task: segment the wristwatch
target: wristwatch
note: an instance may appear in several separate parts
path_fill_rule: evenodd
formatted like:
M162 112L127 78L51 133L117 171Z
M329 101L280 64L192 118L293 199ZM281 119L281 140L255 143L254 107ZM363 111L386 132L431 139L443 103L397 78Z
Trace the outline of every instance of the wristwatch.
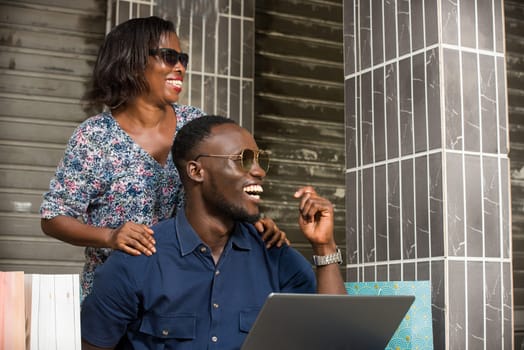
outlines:
M323 266L338 263L336 264L341 264L343 260L342 259L342 255L340 250L337 246L335 253L323 256L313 255L312 259L315 266Z

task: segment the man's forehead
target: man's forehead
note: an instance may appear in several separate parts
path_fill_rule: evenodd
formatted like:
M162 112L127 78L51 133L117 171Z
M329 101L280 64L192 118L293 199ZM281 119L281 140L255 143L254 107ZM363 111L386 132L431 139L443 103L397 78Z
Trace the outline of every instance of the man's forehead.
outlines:
M217 125L211 128L209 135L204 142L204 144L212 145L216 147L223 146L223 148L235 149L238 148L253 148L254 140L252 136L247 130L236 124L228 123L224 124Z

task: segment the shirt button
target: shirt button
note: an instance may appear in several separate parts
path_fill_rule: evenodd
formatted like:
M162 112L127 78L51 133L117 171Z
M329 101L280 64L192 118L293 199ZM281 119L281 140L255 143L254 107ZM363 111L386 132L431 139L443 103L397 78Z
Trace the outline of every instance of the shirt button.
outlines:
M169 333L169 331L165 329L163 331L162 329L162 334L163 336L167 336Z
M217 303L213 303L213 307L216 309L220 308L219 307L219 304Z
M207 249L206 247L202 246L200 249L201 253L206 253Z
M216 270L215 273L215 275L219 275L220 274L220 270Z
M218 337L216 336L212 336L211 339L212 342L216 343L218 341Z

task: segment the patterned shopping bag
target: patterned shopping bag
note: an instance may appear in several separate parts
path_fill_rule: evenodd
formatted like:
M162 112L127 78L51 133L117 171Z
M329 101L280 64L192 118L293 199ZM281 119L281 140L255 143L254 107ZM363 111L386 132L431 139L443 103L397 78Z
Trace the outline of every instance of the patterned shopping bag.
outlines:
M376 282L346 282L346 289L349 295L413 295L416 297L414 302L388 344L385 350L433 350L433 344L432 320L431 307L431 292L430 281L378 281Z
M24 273L19 271L15 272L0 272L0 350L25 350L25 339L26 335L25 330L25 307L24 284Z

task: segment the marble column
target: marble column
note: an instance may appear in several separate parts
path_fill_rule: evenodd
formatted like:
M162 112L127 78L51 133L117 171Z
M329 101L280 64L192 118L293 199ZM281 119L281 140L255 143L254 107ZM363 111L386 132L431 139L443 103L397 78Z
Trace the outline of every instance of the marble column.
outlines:
M512 349L512 282L507 113L502 0L344 0L346 163L347 281L431 280L434 341L435 349Z

